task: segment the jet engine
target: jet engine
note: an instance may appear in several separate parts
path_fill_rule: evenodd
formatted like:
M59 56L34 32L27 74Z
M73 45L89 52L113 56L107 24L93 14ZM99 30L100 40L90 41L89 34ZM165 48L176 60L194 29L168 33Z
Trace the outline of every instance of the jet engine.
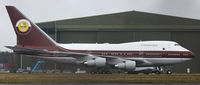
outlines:
M92 60L89 60L83 63L86 65L91 66L102 67L106 65L106 59L104 58L98 57Z
M127 60L127 61L122 62L124 63L119 63L114 66L118 68L120 69L133 70L135 70L136 66L136 62L134 61Z

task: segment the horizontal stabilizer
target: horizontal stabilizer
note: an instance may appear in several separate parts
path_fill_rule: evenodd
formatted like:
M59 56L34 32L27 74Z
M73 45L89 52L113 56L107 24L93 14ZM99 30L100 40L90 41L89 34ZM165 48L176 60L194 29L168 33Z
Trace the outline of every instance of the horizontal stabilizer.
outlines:
M5 46L8 48L18 53L19 54L26 54L24 55L29 54L40 55L44 55L48 57L52 57L50 56L55 57L55 56L58 57L67 57L68 56L73 57L77 57L88 56L88 54L83 53L69 52L54 51L43 50L33 49L27 48L19 47Z

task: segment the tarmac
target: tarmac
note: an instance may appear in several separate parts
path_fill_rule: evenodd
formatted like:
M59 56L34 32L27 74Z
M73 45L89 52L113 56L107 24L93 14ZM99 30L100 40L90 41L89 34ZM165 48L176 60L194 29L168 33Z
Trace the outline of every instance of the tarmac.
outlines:
M200 85L200 74L183 74L161 75L151 75L137 74L139 75L134 74L130 75L126 74L0 74L0 85Z

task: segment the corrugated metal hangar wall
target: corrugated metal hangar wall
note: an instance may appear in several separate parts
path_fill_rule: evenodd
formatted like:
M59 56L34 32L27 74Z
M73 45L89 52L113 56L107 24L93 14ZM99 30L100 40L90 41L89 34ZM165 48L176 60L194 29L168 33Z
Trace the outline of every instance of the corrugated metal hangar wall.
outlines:
M136 41L157 40L169 40L178 42L179 44L195 53L196 57L196 58L191 61L176 65L173 69L174 72L178 72L184 73L186 72L186 68L190 68L192 73L199 73L200 69L198 65L200 65L200 45L199 47L200 39L200 22L199 20L189 19L177 17L161 15L134 11L129 11L131 12L127 12L112 14L105 15L95 16L80 18L64 20L53 21L49 22L38 23L39 26L47 33L58 42L61 43L120 43Z

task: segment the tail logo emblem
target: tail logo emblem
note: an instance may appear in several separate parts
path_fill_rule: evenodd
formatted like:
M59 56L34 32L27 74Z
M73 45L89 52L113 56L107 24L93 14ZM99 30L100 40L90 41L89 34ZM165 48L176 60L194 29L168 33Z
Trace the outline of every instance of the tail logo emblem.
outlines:
M27 33L30 29L31 25L29 21L25 19L23 19L19 20L16 24L16 29L17 27L18 32L23 33Z

